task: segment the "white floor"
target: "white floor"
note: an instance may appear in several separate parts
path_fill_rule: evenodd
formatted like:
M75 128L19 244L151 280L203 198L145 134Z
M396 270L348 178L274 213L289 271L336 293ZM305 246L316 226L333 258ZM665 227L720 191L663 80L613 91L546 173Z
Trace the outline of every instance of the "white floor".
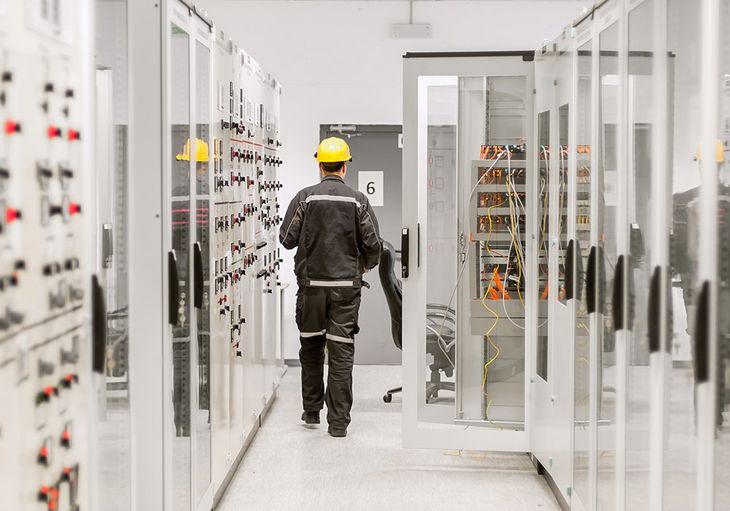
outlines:
M299 421L301 413L299 368L290 368L281 385L278 397L217 508L224 511L255 510L430 510L479 509L501 511L560 510L544 479L537 475L526 455L426 450L405 450L401 448L400 396L387 405L381 400L385 389L400 385L400 367L355 366L355 403L347 439L329 438L326 429L325 410L322 414L323 425L314 430L304 428Z

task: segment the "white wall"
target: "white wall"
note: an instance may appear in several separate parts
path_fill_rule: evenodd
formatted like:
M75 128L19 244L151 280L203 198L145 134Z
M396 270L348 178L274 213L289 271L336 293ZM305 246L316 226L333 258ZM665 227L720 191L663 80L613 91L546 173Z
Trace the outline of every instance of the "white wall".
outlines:
M366 124L402 124L402 55L409 51L520 50L537 48L544 40L553 38L578 15L582 8L593 3L588 1L484 1L414 2L414 22L431 23L433 31L430 39L395 39L390 34L391 23L408 23L409 5L408 1L361 1L199 0L195 3L206 9L217 26L226 32L283 84L282 113L283 169L280 176L285 185L281 195L283 209L300 188L315 183L318 177L313 157L317 145L320 124L339 123ZM298 358L298 334L293 320L296 284L288 289L285 303L284 358ZM293 272L293 251L285 255L282 272L284 280L295 284Z

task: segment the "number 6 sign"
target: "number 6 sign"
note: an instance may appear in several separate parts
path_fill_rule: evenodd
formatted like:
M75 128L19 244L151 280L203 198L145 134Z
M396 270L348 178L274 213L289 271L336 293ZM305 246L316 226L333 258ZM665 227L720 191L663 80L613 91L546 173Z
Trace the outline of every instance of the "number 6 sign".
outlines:
M383 180L383 171L360 171L358 174L358 187L359 191L366 195L372 207L380 207L384 205Z

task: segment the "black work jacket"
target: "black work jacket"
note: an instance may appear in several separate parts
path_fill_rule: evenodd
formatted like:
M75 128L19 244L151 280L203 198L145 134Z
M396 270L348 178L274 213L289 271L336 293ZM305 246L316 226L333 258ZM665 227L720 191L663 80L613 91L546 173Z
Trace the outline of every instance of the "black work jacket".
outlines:
M295 271L299 285L328 287L360 285L363 272L376 266L380 257L381 245L377 220L366 196L360 192L352 189L339 176L327 176L319 183L301 190L290 203L280 230L280 241L286 249L298 248L295 258Z

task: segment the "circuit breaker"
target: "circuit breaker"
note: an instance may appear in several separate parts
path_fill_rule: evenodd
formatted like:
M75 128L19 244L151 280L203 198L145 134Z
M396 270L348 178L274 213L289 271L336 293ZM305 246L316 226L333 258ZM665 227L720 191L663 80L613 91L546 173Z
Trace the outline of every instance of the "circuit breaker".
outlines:
M89 94L85 81L91 71L84 49L90 26L88 2L47 2L33 0L6 2L0 12L0 40L4 50L0 62L0 107L2 127L0 138L0 345L0 490L3 510L70 510L89 509L88 426L90 417L87 396L90 383L90 331L88 321L89 285L91 281L85 255L89 241L87 225L87 187L90 177L87 166Z

